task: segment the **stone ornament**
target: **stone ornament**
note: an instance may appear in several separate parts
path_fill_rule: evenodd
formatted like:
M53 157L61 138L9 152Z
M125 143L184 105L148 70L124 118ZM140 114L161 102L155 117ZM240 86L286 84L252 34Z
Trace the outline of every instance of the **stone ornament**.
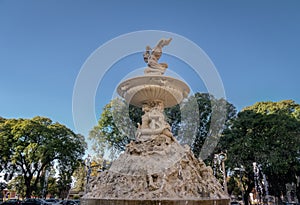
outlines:
M173 134L172 136L170 125L165 121L165 117L163 113L164 109L164 106L162 101L153 101L149 103L145 103L143 106L143 110L144 114L142 117L142 125L138 124L138 128L136 134L136 140L139 141L146 139L147 139L152 136L150 135L155 135L162 134L173 139Z
M150 76L141 76L129 79L123 82L118 86L117 91L121 97L122 97L129 103L138 107L142 107L146 103L153 101L159 100L163 102L165 108L171 107L176 105L180 103L183 99L187 97L190 91L189 87L183 82L177 79L168 76L156 75L152 75Z
M163 75L168 67L168 64L164 63L158 63L158 61L160 58L162 54L162 48L167 45L171 42L172 38L168 38L170 39L161 39L153 49L152 50L150 46L146 46L146 50L143 55L144 56L144 60L147 64L148 66L149 67L145 69L144 72L147 75Z

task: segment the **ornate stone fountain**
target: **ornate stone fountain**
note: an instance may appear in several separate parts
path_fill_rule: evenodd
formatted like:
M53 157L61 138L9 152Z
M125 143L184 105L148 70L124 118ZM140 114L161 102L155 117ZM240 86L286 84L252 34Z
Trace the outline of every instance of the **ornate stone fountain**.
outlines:
M144 71L145 75L129 79L121 83L118 87L118 93L129 103L142 108L144 113L142 117L142 123L138 124L138 128L135 136L136 140L128 144L124 153L121 154L118 159L113 162L109 170L102 172L95 180L91 182L89 192L82 198L82 202L91 205L108 205L106 204L124 205L173 204L198 204L213 205L220 204L224 205L229 203L229 196L223 191L222 187L212 173L212 169L206 166L202 160L196 159L188 146L181 146L173 136L169 125L165 120L163 109L180 103L183 99L187 97L190 91L189 87L183 82L172 77L164 76L165 71L168 66L166 63L157 63L162 54L162 48L170 43L171 39L162 39L158 43L152 50L148 45L144 54L144 59L148 66Z

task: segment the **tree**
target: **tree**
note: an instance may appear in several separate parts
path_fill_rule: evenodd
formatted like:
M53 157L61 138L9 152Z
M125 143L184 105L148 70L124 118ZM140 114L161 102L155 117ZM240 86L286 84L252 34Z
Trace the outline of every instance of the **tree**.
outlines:
M136 128L136 123L132 122L131 118L140 122L138 115L142 111L138 108L130 105L130 106L123 101L117 98L109 102L103 109L103 111L97 125L91 130L89 134L89 138L94 142L92 148L99 156L101 159L107 149L109 150L112 158L118 153L125 150L125 146L132 140L134 139L134 135ZM127 110L128 105L130 111L131 119Z
M285 194L285 184L291 182L296 182L296 176L299 176L300 166L300 105L291 100L276 102L261 102L257 103L252 106L244 108L233 122L232 126L225 130L220 142L222 149L227 150L227 165L232 170L236 167L244 166L246 179L244 180L245 198L245 203L250 192L254 187L253 161L262 166L262 171L266 176L268 181L270 194L279 196L281 192Z
M10 190L14 190L16 193L18 195L22 197L25 196L26 191L26 187L24 185L24 178L21 176L16 176L9 182L8 187Z
M22 175L26 189L26 197L30 197L32 192L35 191L37 186L46 170L56 165L60 178L66 179L64 182L70 182L72 173L78 165L79 161L82 157L86 148L86 144L83 136L76 134L65 126L58 123L53 123L49 118L41 117L35 117L31 119L1 119L0 122L0 165L1 171Z
M52 197L59 197L60 194L58 188L57 182L57 178L53 176L50 176L48 179L47 194L48 195L50 195L52 199Z
M193 152L195 156L204 159L208 158L212 158L213 151L217 145L221 134L225 128L229 126L231 121L236 115L236 108L232 104L228 102L224 99L217 99L213 96L206 93L196 93L195 98L197 103L198 109L197 114L200 116L195 120L190 120L190 122L197 121L199 124L195 133L195 137L191 147ZM196 116L192 113L189 113L189 116ZM193 105L191 102L189 105Z
M221 132L228 124L230 120L235 116L236 112L235 107L223 99L217 99L206 93L196 93L195 95L190 97L180 105L165 109L166 118L171 127L173 135L177 138L180 143L190 145L196 157L200 156L200 151L208 136L213 139L207 143L206 151L201 154L207 158L205 154L209 155L216 145L211 143L214 139L216 143ZM124 150L126 145L132 140L135 140L135 131L138 123L141 123L141 115L143 114L140 108L130 105L119 99L114 99L104 107L103 111L97 125L90 132L89 137L93 142L94 147L93 148L96 152L103 155L105 150L110 150L117 153ZM210 147L209 145L214 145Z
M73 174L74 181L74 185L72 189L73 190L79 193L79 192L83 192L85 190L86 178L86 169L84 163L81 163L79 167L77 167L77 168Z

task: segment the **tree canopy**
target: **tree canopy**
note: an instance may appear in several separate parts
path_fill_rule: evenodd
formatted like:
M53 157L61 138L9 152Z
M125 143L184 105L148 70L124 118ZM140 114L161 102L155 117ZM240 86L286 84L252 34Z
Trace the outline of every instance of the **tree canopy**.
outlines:
M130 141L134 139L135 132L136 128L136 122L140 122L142 110L138 108L130 105L128 105L119 99L113 99L104 107L97 126L92 129L89 134L89 139L93 140L92 148L99 156L101 158L106 150L110 150L111 158L116 153L124 151L125 147ZM130 112L129 113L127 107L129 107Z
M248 178L244 181L246 190L246 198L254 186L253 161L261 166L262 172L266 175L269 186L269 193L278 196L285 191L286 183L292 182L296 182L296 176L300 176L300 105L291 100L276 102L260 102L245 108L239 113L232 126L225 130L220 142L222 149L227 151L228 158L227 163L228 167L232 170L236 167L244 166L245 170L244 174Z
M41 117L35 117L31 119L0 119L0 170L9 173L21 176L24 178L24 183L26 187L26 197L30 197L32 192L35 191L38 184L45 175L46 171L50 169L55 165L59 175L60 182L64 184L70 184L72 174L84 154L86 148L86 144L82 135L76 134L71 130L62 124L52 122L49 118Z

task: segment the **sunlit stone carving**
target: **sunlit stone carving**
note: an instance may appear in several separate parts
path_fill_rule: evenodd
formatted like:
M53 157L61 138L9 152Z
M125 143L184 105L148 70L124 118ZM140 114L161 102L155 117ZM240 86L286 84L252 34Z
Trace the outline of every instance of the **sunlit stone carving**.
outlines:
M206 166L201 159L196 159L188 146L183 146L178 143L171 132L169 124L165 120L163 110L167 107L171 107L180 103L188 96L190 89L183 81L163 75L168 64L163 63L157 63L162 53L162 47L168 45L172 39L162 39L153 50L148 45L144 56L145 62L149 65L145 70L145 76L141 76L125 80L119 85L117 90L120 96L124 98L128 103L142 108L144 113L142 117L142 121L138 126L135 137L136 141L131 141L126 147L125 152L120 155L112 164L109 170L103 172L91 182L89 191L83 198L82 202L88 203L88 205L100 204L141 204L145 205L149 204L185 204L224 205L229 203L229 196L223 191L222 187L212 173L212 169Z

